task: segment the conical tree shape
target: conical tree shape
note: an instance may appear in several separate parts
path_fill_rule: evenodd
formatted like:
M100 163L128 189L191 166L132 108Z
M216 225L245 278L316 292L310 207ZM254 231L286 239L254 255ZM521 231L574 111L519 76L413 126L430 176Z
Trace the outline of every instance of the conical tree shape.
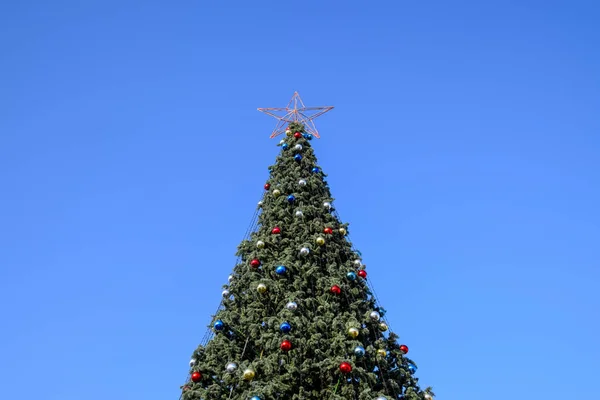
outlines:
M266 184L256 231L240 244L238 251L241 261L236 267L225 290L222 306L212 321L213 338L195 350L190 363L190 379L182 388L182 400L297 400L354 399L361 400L390 399L426 400L432 398L433 393L419 389L414 373L417 366L403 354L409 349L396 342L397 336L390 332L382 318L384 311L376 302L367 284L366 272L360 258L347 239L347 225L339 221L334 212L332 196L309 142L310 138L300 123L292 123Z

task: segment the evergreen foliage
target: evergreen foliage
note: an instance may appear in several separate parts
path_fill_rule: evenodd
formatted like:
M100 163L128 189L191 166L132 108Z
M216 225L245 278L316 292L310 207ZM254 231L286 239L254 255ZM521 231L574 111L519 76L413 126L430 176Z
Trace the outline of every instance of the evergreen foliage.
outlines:
M310 144L310 138L301 124L291 123L290 132L280 144L282 149L270 171L258 221L258 229L238 246L239 262L225 288L223 303L210 325L215 334L207 343L194 351L190 365L190 379L182 388L182 400L322 400L431 399L431 389L421 390L414 375L415 363L404 355L396 336L388 331L382 315L385 311L377 304L368 286L360 257L347 239L347 225L339 221L332 205L334 200ZM344 373L339 366L344 362L350 364L351 371ZM334 286L340 289L337 295Z

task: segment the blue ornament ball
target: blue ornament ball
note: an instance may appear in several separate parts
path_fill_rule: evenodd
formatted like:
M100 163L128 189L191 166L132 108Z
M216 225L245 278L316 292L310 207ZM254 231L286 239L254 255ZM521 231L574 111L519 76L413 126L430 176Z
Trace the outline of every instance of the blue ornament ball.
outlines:
M287 150L288 146L289 147L287 143L283 143L285 144L282 144L282 148L283 150Z
M346 275L347 279L351 281L355 281L357 278L357 277L356 273L352 272L348 272Z
M308 140L312 140L313 136L312 134L306 134L305 138Z
M356 346L358 347L355 347L354 352L355 356L359 357L363 357L365 355L365 351L364 347L360 346Z
M320 171L321 170L317 167L313 167L312 170L313 173L319 173Z
M290 332L292 328L290 324L287 322L283 322L280 326L280 331L283 333L288 333Z
M408 364L407 368L410 373L413 374L416 372L417 368L414 364Z
M285 274L287 270L285 266L281 265L277 267L275 271L277 275L283 275Z
M287 197L287 201L290 203L293 203L295 200L296 199L294 195L290 195Z
M386 314L386 310L382 307L379 307L377 310L381 316L384 316Z
M296 161L300 161L302 160L302 156L301 154L297 154L294 156L294 160Z
M254 396L249 400L260 400L262 399L258 396Z
M217 320L214 324L214 328L215 330L220 331L224 329L225 325L223 321L221 320Z

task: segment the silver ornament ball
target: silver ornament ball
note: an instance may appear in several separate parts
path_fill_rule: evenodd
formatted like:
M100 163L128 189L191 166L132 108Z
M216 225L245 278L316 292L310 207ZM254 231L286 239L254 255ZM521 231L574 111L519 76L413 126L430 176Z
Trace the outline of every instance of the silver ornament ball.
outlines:
M237 369L238 368L237 364L232 362L233 363L228 363L226 366L226 371L229 373L234 373Z
M302 179L300 180L299 180L298 184L301 186L306 186L307 183L306 180Z
M294 146L294 150L299 151L303 150L302 149L302 145L298 144L297 144Z
M297 218L298 217L302 217L303 216L303 212L301 210L297 210L295 214Z
M189 364L190 367L192 367L196 364L197 360L195 358L191 358L193 359L190 359Z
M222 291L222 295L224 298L228 298L230 295L230 291L228 290L224 290Z
M286 304L286 309L293 311L297 310L298 306L296 302L291 301Z
M304 256L308 255L310 252L310 250L306 247L304 247L300 249L300 254Z
M229 275L228 278L228 282L232 282L234 280L234 276L233 275Z
M360 259L356 259L355 261L354 259L354 265L358 268L362 266L362 263Z
M370 313L370 316L371 320L375 321L379 321L380 319L380 314L376 311L374 311Z
M324 202L323 205L325 208L330 209L331 207L331 203L329 202Z

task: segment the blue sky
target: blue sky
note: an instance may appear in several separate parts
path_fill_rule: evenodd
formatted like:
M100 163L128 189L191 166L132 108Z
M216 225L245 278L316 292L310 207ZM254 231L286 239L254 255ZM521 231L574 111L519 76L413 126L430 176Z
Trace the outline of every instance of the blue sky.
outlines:
M440 399L480 400L593 398L600 359L600 214L600 51L600 5L594 1L418 1L345 2L65 1L4 1L0 7L0 295L0 397L42 397L47 400L177 399L191 352L202 338L219 301L221 288L235 262L234 253L249 223L278 149L268 135L276 122L255 110L260 107L284 106L296 89L308 105L334 105L336 109L317 120L323 139L313 142L343 220L350 223L352 241L363 253L371 281L388 312L388 320L417 361L422 385L433 385Z

